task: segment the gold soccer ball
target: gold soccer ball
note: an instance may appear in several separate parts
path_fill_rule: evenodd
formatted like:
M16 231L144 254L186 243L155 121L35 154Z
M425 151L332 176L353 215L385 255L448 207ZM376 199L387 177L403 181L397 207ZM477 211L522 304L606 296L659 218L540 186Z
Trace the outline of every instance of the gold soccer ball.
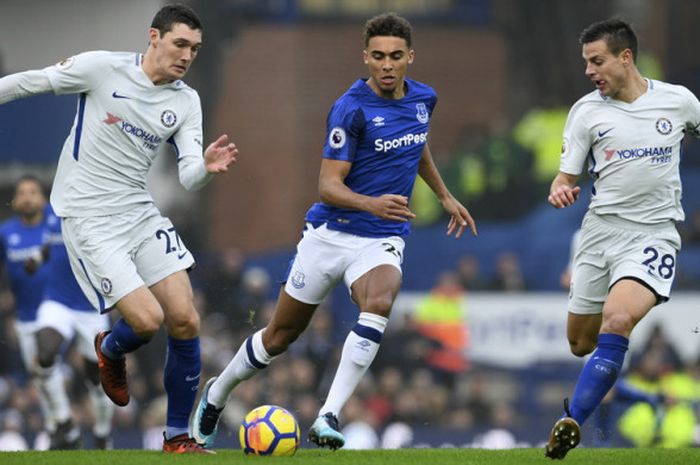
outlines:
M300 428L294 416L284 408L272 405L264 405L251 410L246 416L239 430L240 445L245 454L252 454L266 456L292 456L296 451L300 442Z

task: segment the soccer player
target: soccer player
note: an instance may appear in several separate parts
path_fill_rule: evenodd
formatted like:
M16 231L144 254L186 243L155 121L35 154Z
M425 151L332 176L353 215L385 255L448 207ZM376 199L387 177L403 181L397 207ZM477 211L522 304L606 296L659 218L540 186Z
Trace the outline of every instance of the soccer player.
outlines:
M207 448L213 445L218 419L230 393L237 384L263 369L304 331L318 305L338 282L344 281L360 311L358 320L346 339L338 369L326 400L309 432L309 439L319 446L335 449L343 446L344 439L338 428L338 415L376 355L402 278L403 238L410 230L410 220L415 216L408 206L416 175L420 175L435 193L450 216L446 234L459 238L468 226L476 236L476 226L468 211L448 191L437 170L427 143L429 122L438 97L431 87L405 77L407 69L414 59L414 51L411 47L411 25L403 18L389 12L366 22L364 59L370 78L358 80L334 104L327 118L327 133L319 179L320 202L313 205L306 214L306 227L277 302L276 310L267 327L248 337L223 372L207 382L192 420L193 437Z
M559 173L553 181L548 200L555 208L563 208L575 203L581 190L576 181L588 159L589 171L595 179L590 207L583 220L581 236L575 257L568 312L567 335L572 353L577 356L592 355L582 369L570 403L565 401L565 415L555 423L545 450L546 456L561 460L580 440L580 427L615 383L620 372L633 328L653 307L668 300L675 272L676 256L682 244L674 223L683 220L679 166L681 143L686 132L697 136L700 123L700 101L684 87L644 78L636 67L637 39L634 30L624 21L614 19L593 23L581 33L582 54L586 64L585 73L597 89L582 98L570 110L564 132L564 140Z
M47 237L44 245L46 249L48 273L44 299L37 312L37 361L42 370L51 371L58 371L56 361L64 346L75 338L77 349L83 357L88 390L95 418L93 429L95 448L104 449L111 447L112 418L115 406L100 386L99 370L93 340L98 333L109 329L109 319L107 315L97 313L85 296L77 282L70 267L68 255L62 238L60 220L49 206L46 210ZM64 449L75 448L79 441L79 431L68 422L59 426L51 439L50 449ZM56 408L61 411L60 418L70 418L70 407L67 396L63 395L58 398Z
M103 313L116 308L122 317L109 332L99 333L95 341L102 387L113 402L124 407L129 401L124 355L147 343L163 323L167 327L168 351L164 372L164 383L168 401L163 451L175 453L208 453L188 435L188 419L195 400L200 375L199 316L194 306L191 284L186 271L193 266L194 260L169 219L162 217L146 188L146 176L156 154L166 143L171 145L177 158L180 182L187 190L201 188L217 173L225 172L237 156L236 148L224 134L202 151L201 105L197 93L182 81L202 45L202 26L197 14L188 7L176 4L163 6L155 15L148 33L149 44L145 53L92 51L80 54L44 69L17 73L0 79L0 103L44 92L79 94L75 121L61 153L51 196L51 203L62 222L62 231L73 271L81 287L93 306Z
M46 201L42 185L36 177L25 175L17 181L11 205L17 215L0 225L0 262L4 267L16 304L16 321L15 328L19 343L21 356L25 368L38 388L46 428L51 438L51 447L56 446L55 439L58 433L73 431L73 443L64 443L62 448L75 448L78 434L71 420L70 411L60 407L67 405L67 397L62 378L57 370L45 369L36 363L37 355L36 333L38 329L37 314L49 274L42 251L46 235Z

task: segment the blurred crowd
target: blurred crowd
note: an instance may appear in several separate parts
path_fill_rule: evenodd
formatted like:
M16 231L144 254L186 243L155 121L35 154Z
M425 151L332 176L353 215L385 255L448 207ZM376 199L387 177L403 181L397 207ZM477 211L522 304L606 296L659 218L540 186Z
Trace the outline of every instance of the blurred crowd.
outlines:
M514 254L505 254L498 259L497 277L483 281L478 262L472 256L463 257L454 269L443 273L433 289L408 313L396 315L386 333L376 361L340 416L350 448L402 447L421 445L420 430L452 431L463 441L457 445L499 448L534 444L522 441L523 432L534 430L533 409L550 408L535 415L550 420L560 409L562 385L544 378L536 389L544 392L559 387L550 405L534 407L522 386L527 372L480 366L469 360L469 330L464 324L463 301L472 290L520 291L528 289ZM683 446L697 444L700 392L700 363L684 364L660 329L649 339L646 350L632 357L626 380L650 394L647 398L628 397L619 389L599 411L593 423L592 445ZM342 342L337 340L332 299L318 309L308 330L266 371L237 387L225 410L217 447L237 448L239 424L247 411L260 404L280 404L294 413L304 434L318 413L339 358ZM201 264L192 274L197 304L202 316L201 342L203 366L202 381L220 372L249 333L265 325L273 309L277 285L264 269L247 266L244 254L233 248ZM45 448L47 444L36 392L21 367L12 328L12 296L6 291L0 292L0 344L3 355L0 362L0 448ZM162 382L162 361L165 355L165 335L159 333L147 349L130 355L127 366L132 400L127 407L117 409L115 417L115 447L159 448L165 415L165 398ZM76 421L89 431L91 411L77 356L69 348L62 369L66 371ZM140 444L120 442L119 434L138 432ZM572 356L573 371L568 383L573 384L577 365ZM644 436L637 433L644 424Z

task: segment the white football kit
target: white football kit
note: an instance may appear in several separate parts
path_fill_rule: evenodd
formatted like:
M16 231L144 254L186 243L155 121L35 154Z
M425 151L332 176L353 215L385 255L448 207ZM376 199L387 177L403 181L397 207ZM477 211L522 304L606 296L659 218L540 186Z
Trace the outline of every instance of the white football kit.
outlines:
M569 310L574 313L600 313L609 288L622 277L636 279L654 291L661 302L668 299L675 272L676 255L680 248L680 238L674 225L685 218L680 202L682 193L679 166L682 139L687 132L697 136L700 126L700 101L684 87L647 79L647 91L631 103L605 98L597 90L581 98L570 110L564 132L560 171L574 175L581 174L587 161L590 175L594 178L593 193L588 212L583 222L581 241L575 259Z
M51 195L51 202L56 212L63 220L63 233L74 273L86 295L101 312L110 308L122 297L144 284L149 286L171 274L191 267L194 261L168 219L160 216L146 187L146 176L159 149L166 143L172 146L177 157L180 182L189 190L204 186L213 176L206 171L202 155L202 121L200 100L196 92L181 81L155 86L142 69L142 55L137 53L95 51L80 54L44 69L19 73L0 79L0 103L22 97L52 91L56 94L79 93L76 117L62 150Z

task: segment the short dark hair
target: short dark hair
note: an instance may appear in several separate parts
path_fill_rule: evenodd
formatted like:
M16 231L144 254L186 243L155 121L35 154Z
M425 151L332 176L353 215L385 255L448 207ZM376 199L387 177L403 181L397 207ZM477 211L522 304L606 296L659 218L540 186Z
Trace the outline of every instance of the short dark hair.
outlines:
M44 187L42 183L38 177L30 173L26 173L21 176L15 183L14 190L16 192L21 183L30 182L35 183L39 188L43 195L44 193Z
M627 22L614 18L593 23L581 32L579 41L582 45L596 41L601 40L605 41L610 51L614 54L618 54L626 49L630 49L633 55L633 60L636 61L638 48L637 36L631 26Z
M179 23L185 24L194 30L198 30L202 31L202 26L201 21L193 9L186 5L180 4L171 4L163 7L157 12L152 21L151 27L159 30L161 37L172 30L174 24Z
M367 46L371 38L377 36L392 36L402 38L406 41L407 46L411 48L411 39L412 27L406 19L393 12L389 12L374 17L368 20L365 25L364 37L365 47Z

